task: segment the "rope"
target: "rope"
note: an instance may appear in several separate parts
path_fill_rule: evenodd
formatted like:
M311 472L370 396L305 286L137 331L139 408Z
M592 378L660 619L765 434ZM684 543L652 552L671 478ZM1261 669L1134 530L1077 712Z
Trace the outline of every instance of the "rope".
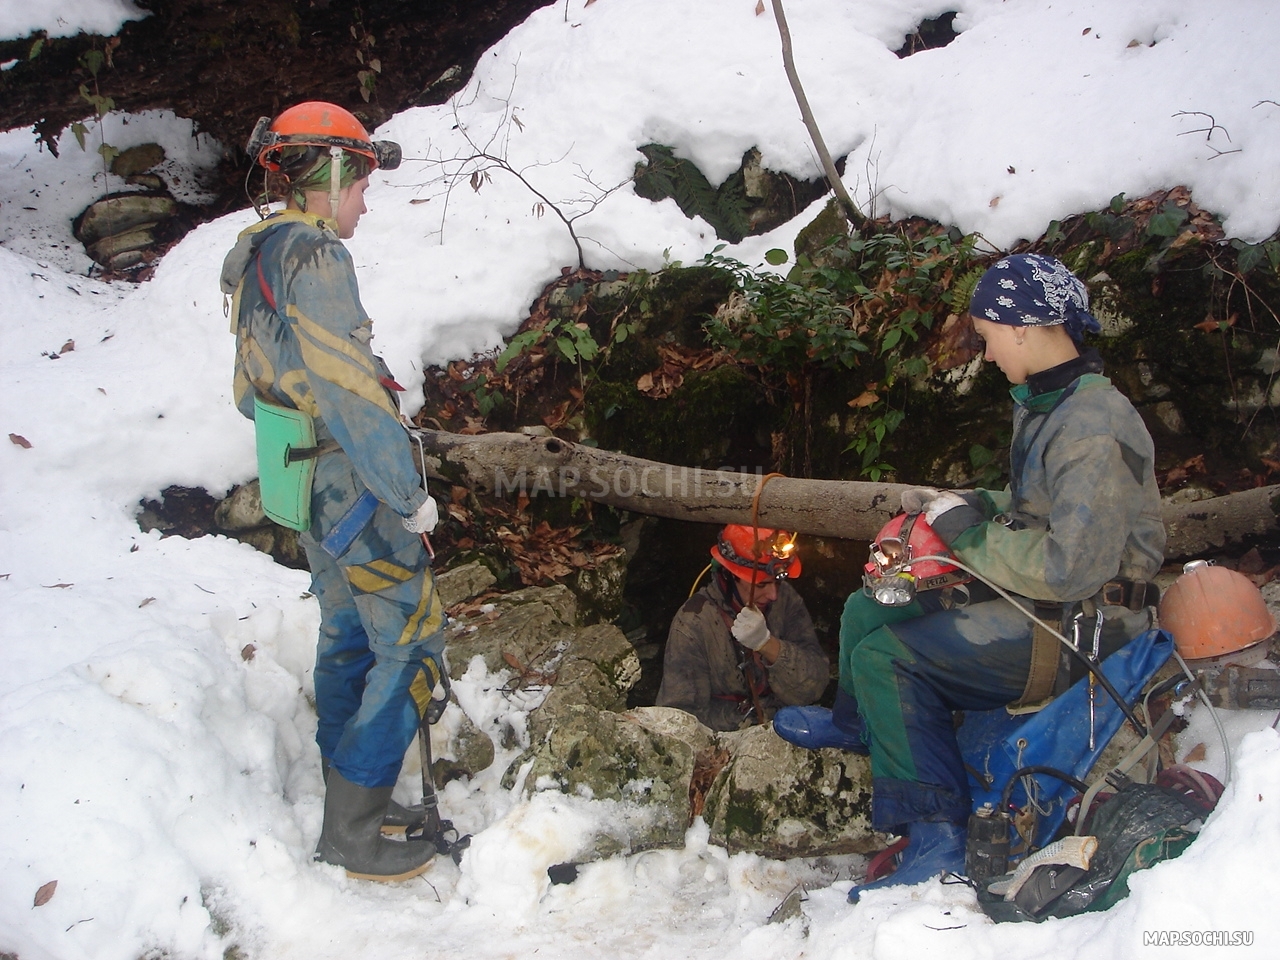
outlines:
M760 562L762 552L758 529L758 518L761 495L768 481L774 478L786 475L776 472L762 475L752 500L751 521L753 545L753 559L756 563ZM756 583L755 572L753 571L749 592L748 603L749 607L755 608L755 591Z

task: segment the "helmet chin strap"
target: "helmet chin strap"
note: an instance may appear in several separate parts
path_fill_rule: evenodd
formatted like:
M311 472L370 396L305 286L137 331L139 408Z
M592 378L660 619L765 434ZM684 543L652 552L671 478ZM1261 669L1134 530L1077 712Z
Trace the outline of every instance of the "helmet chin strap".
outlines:
M330 208L330 217L333 221L334 229L337 233L337 224L341 178L342 148L337 146L329 146L331 165L329 200Z

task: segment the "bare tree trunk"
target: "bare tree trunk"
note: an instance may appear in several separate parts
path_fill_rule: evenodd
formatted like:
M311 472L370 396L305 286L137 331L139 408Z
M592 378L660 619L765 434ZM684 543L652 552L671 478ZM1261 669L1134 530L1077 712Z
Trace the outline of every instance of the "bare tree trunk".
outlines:
M628 456L551 437L506 433L463 435L422 429L414 434L421 439L426 476L498 495L516 493L579 497L642 514L714 524L751 522L752 502L764 478L760 475L677 466ZM768 479L759 499L758 520L761 525L798 531L804 534L869 541L898 510L904 484L817 480L776 477ZM1194 503L1165 506L1164 519L1170 536L1165 555L1172 559L1196 556L1239 544L1251 538L1274 537L1280 532L1280 486L1271 486Z
M862 215L847 192L815 119L795 67L791 38L781 0L772 0L772 5L781 40L784 68L801 112L802 119L817 151L827 179L848 222L856 228L866 223L866 217Z

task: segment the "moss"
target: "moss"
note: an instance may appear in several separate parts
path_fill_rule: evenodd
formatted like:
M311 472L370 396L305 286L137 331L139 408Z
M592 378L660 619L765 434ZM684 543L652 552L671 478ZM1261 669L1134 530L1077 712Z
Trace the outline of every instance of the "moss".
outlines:
M723 366L708 370L688 372L682 385L666 399L652 399L639 393L633 383L598 381L590 386L586 395L586 420L590 433L602 447L639 457L683 465L713 467L723 466L737 451L739 464L745 464L742 452L757 448L756 427L770 420L770 411L755 382L735 366Z

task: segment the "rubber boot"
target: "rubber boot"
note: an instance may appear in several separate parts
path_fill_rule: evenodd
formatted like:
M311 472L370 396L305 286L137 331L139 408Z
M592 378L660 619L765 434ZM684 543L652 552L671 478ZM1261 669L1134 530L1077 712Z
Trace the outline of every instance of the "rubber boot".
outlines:
M964 870L966 831L964 827L948 821L919 821L911 824L908 843L898 867L894 873L872 882L856 886L850 890L848 897L849 903L858 903L861 893L871 890L922 883L946 872L962 874Z
M411 828L421 826L425 821L425 813L421 803L410 806L405 806L394 800L390 800L381 827L381 833L391 836L402 836ZM327 785L330 769L330 761L322 757L322 777Z
M409 879L422 873L437 852L434 844L426 840L399 841L389 840L382 835L381 828L391 794L392 787L368 788L351 783L336 770L331 770L327 783L322 831L315 859L346 868L349 877L389 882Z
M814 706L792 706L780 708L774 715L773 726L776 733L790 743L808 749L833 747L864 755L870 754L866 740L866 725L858 710L856 700L838 688L833 709Z

